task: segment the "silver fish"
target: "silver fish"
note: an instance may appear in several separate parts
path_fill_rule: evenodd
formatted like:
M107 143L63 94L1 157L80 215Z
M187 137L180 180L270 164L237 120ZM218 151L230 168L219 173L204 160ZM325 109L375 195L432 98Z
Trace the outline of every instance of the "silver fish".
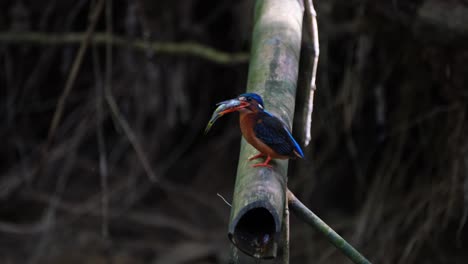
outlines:
M222 116L224 115L223 111L240 106L242 103L237 99L232 99L230 100L224 101L217 104L218 106L214 112L213 112L212 116L207 125L204 132L206 135L216 121L218 119Z

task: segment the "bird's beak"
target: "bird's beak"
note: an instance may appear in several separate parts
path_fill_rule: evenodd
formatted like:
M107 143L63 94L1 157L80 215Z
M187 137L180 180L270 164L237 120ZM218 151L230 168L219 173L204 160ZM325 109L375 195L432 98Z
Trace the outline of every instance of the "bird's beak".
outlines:
M217 119L224 115L228 113L234 112L246 107L249 105L247 102L241 101L236 98L237 99L233 99L221 102L217 104L218 106L216 110L214 112L212 116L205 129L205 134L209 131Z
M245 101L241 101L237 99L232 99L230 100L224 101L217 104L218 105L219 105L218 109L216 110L217 112L219 108L219 110L218 114L221 116L226 114L229 113L237 111L250 105L246 102Z

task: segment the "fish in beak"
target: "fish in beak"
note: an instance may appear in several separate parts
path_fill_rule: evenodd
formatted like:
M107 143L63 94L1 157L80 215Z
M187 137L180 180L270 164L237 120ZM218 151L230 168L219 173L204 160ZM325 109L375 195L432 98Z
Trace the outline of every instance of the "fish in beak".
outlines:
M227 100L219 103L217 104L218 106L214 112L205 129L205 134L209 133L208 132L216 121L218 119L222 116L228 113L234 112L246 107L249 105L247 102L243 101L240 100L236 98L236 99Z

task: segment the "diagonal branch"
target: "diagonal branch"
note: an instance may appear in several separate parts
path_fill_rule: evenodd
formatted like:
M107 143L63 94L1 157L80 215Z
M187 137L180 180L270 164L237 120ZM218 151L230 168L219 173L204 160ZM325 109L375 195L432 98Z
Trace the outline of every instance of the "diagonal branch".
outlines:
M288 190L287 193L287 197L290 210L296 214L299 218L313 227L318 231L324 235L335 247L341 251L352 261L357 264L368 264L372 263L362 255L343 238L338 234L322 220L303 204L292 192Z
M90 17L90 23L83 37L77 54L74 61L68 77L66 82L64 90L58 101L56 110L53 117L51 124L49 128L48 136L46 146L46 150L50 145L55 135L57 127L61 120L63 113L66 101L69 95L73 88L74 83L81 67L84 55L89 45L92 35L94 31L100 14L103 8L105 2L104 0L100 0L96 5L93 12Z
M106 87L105 92L105 99L108 105L114 119L122 129L129 141L144 169L150 180L150 181L155 182L159 181L154 172L153 168L152 168L148 159L137 137L134 133L132 129L127 121L122 115L109 87Z

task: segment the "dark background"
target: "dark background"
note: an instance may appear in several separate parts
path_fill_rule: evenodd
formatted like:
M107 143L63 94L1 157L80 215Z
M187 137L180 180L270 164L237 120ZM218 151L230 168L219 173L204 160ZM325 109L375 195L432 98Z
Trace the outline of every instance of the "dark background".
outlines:
M9 42L0 40L0 219L0 263L226 263L229 253L227 227L230 209L216 194L231 200L239 151L240 133L236 114L220 119L208 136L203 136L203 130L217 102L244 92L249 62L218 63L193 54L144 51L119 45L112 47L112 61L106 61L106 46L93 44L87 50L71 92L65 101L63 115L54 134L50 136L49 128L79 48L79 43L56 45L23 41ZM305 149L307 160L294 161L290 167L289 188L306 204L374 263L468 263L466 222L468 203L468 128L467 124L468 74L468 2L461 0L419 0L339 1L316 1L321 48L311 144ZM111 7L100 13L96 32L106 32L106 11L112 21L113 34L132 39L176 43L195 42L229 53L249 53L254 1L150 0L114 1ZM31 31L63 35L87 30L92 0L2 1L0 5L0 34ZM291 220L291 263L350 263L320 235L293 216ZM303 118L298 105L294 134L302 143Z

